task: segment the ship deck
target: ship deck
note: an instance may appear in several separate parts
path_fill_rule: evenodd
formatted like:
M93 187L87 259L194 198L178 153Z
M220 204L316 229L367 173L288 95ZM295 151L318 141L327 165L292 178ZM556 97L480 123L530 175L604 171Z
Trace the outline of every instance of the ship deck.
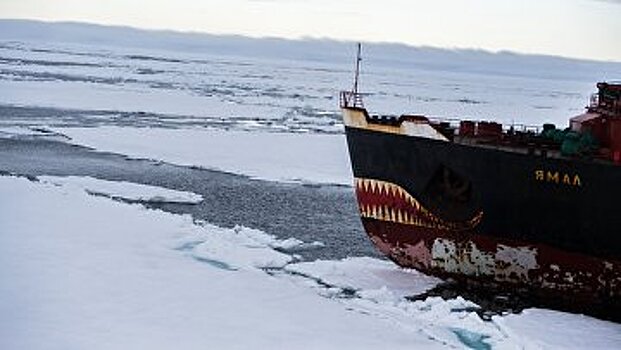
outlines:
M558 145L519 142L508 138L504 140L500 140L496 138L485 138L455 135L451 141L457 144L480 148L514 153L544 158L569 160L576 161L589 162L608 165L621 166L621 163L616 163L610 159L610 157L604 154L599 154L584 156L567 156L562 154Z

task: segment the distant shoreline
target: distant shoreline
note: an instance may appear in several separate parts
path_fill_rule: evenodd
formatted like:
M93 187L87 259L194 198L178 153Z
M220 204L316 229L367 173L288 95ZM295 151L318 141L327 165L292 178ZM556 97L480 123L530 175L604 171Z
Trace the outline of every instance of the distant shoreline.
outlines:
M0 41L41 41L49 43L66 43L177 51L191 53L198 53L246 55L253 57L275 58L296 60L341 62L345 65L350 65L354 52L354 43L329 39L304 39L254 38L237 35L216 35L206 33L143 29L124 26L113 26L75 22L48 22L33 20L9 19L0 19ZM478 49L455 49L409 46L404 44L386 43L363 43L364 60L370 65L396 67L413 67L424 69L516 76L543 77L567 79L597 76L601 78L621 79L621 62L588 60L545 55L514 53L509 51L494 52Z

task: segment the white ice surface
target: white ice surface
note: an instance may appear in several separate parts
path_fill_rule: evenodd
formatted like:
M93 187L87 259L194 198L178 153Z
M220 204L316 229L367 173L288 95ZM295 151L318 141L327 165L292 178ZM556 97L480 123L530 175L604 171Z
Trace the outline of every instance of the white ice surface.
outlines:
M588 349L621 349L621 325L598 320L584 316L568 314L551 310L535 309L524 310L522 315L511 315L504 317L495 317L494 321L502 331L513 337L522 339L528 348L535 349L552 349L552 348L569 350ZM536 338L532 335L541 335Z
M33 136L41 135L46 134L40 131L29 129L31 128L16 126L8 126L4 127L0 127L0 135L2 135L2 137L23 136Z
M198 260L226 269L231 270L262 268L281 268L293 260L292 256L272 249L280 243L275 237L260 231L239 226L232 229L210 228L218 234L205 234L200 232L187 238L189 242L182 246L181 250Z
M314 130L324 132L338 132L340 125L338 109L338 90L350 88L352 76L350 61L353 45L340 44L329 51L319 48L310 54L303 54L293 47L282 47L284 56L271 52L266 58L257 52L274 51L261 46L270 44L258 41L249 46L230 47L228 54L213 50L190 52L163 47L149 49L129 46L111 47L100 42L64 43L62 34L54 43L37 40L9 41L0 33L0 104L118 112L150 112L163 114L152 120L150 125L185 123L187 118L209 119L257 121L274 128ZM417 49L407 52L391 50L387 47L378 47L367 52L361 78L366 104L372 114L423 114L437 117L487 119L509 123L541 125L547 121L566 126L568 118L581 113L597 80L615 78L621 65L612 63L568 61L513 55L481 55L476 52L445 51L435 53ZM112 118L97 123L127 125L137 121ZM78 126L81 121L70 118L64 121ZM429 65L418 60L429 54L436 57L427 57ZM55 113L52 124L64 116ZM28 115L10 117L23 121ZM40 118L29 121L36 124Z
M413 302L402 299L403 295L424 290L438 281L412 271L405 271L387 262L364 258L291 264L294 258L273 248L285 243L268 234L243 227L228 229L193 222L191 216L170 214L87 194L80 188L33 182L9 177L0 178L0 348L5 349L259 349L428 349L472 347L502 349L617 349L621 347L621 325L582 316L542 310L527 310L523 314L494 318L492 322L485 322L469 309L475 305L461 298L446 301L436 298ZM345 289L356 291L354 295L342 296ZM270 268L271 275L259 268Z
M199 203L204 199L201 195L190 192L168 189L161 187L153 186L122 181L114 181L104 180L86 176L39 176L38 179L46 183L50 183L56 185L81 189L90 193L107 196L116 199L123 199L133 201L156 202L181 203L195 204Z
M352 185L352 176L345 136L339 135L304 133L305 134L232 131L209 129L186 129L117 127L111 126L94 128L56 128L53 129L71 138L71 142L104 151L118 153L137 158L155 159L181 165L196 166L249 176L255 178L277 181Z
M14 125L15 126L4 126L0 127L0 138L21 138L26 137L49 138L54 138L58 139L60 135L52 131L45 128L39 127L30 127Z
M426 276L416 271L400 269L390 262L363 257L346 259L339 261L320 261L289 264L284 270L302 277L300 283L308 285L308 279L317 281L314 287L319 294L338 300L346 307L393 323L396 328L416 330L437 341L454 348L499 349L619 349L621 345L621 325L585 316L540 309L529 309L518 315L495 316L492 321L483 321L473 310L477 305L460 297L448 301L437 297L430 297L423 301L408 302L404 297L422 293L440 283L438 279ZM348 295L343 297L343 291Z
M313 278L335 287L357 291L369 297L373 291L389 290L395 299L399 299L408 296L421 294L437 285L441 280L427 276L415 270L409 270L398 268L393 262L366 257L358 257L356 258L348 258L341 261L325 261L305 262L288 265L285 270Z
M310 289L285 280L276 279L259 270L249 268L232 271L218 264L205 263L184 253L198 237L213 237L209 244L216 245L226 241L228 237L216 238L227 230L196 226L189 216L178 216L88 195L80 190L30 182L26 180L2 177L0 181L0 302L0 349L63 349L385 349L388 343L391 349L438 348L443 347L417 332L406 331L371 316L348 310L333 301L319 296ZM257 247L248 249L270 249Z

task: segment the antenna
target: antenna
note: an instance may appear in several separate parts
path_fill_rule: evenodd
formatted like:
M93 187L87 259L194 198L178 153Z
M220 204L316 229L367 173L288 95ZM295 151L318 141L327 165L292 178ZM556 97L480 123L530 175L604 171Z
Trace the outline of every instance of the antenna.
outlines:
M360 69L360 62L362 61L361 54L361 43L357 43L357 53L355 67L355 76L353 90L352 89L353 94L358 94L358 85Z
M339 100L339 104L341 108L364 108L362 97L358 92L358 87L360 70L361 54L361 43L357 43L357 53L355 65L355 77L353 87L351 91L341 91Z

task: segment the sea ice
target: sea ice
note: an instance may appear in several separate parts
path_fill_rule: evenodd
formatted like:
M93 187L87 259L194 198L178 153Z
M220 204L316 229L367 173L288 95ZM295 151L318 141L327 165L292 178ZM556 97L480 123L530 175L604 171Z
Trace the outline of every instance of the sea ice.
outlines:
M400 269L390 262L362 257L333 261L300 262L287 265L284 270L297 276L303 276L317 281L314 288L321 295L342 303L345 307L392 323L397 328L421 333L427 337L455 348L488 349L613 349L621 347L621 325L584 316L546 310L530 309L520 314L494 317L492 321L484 321L474 311L479 306L460 297L447 300L437 297L429 297L425 300L410 302L403 297L421 293L440 283L438 279L426 276L416 271ZM308 285L307 281L302 280L302 285Z
M0 138L22 138L26 137L49 138L53 138L60 139L62 135L59 134L45 128L39 127L34 127L20 126L17 125L13 126L0 126Z
M274 249L293 246L300 242L280 240L264 232L240 226L230 229L195 222L189 215L176 215L87 194L80 186L62 186L6 176L0 178L0 297L0 349L87 349L147 348L151 349L268 348L323 349L413 349L467 348L496 349L618 349L621 345L621 325L584 316L536 309L483 322L471 309L477 305L461 298L446 300L437 297L415 302L407 301L404 296L426 290L439 281L414 271L401 269L386 261L364 258L296 263L294 257ZM353 290L346 298L337 290ZM332 288L331 294L322 290Z
M212 245L234 248L231 238L238 234L231 230L195 225L189 216L175 215L89 195L80 189L30 182L25 179L0 177L0 308L0 349L174 349L276 349L284 347L294 349L386 349L409 349L413 348L440 349L444 346L417 333L396 329L389 323L361 313L349 311L341 305L318 295L309 288L273 277L249 266L235 270L227 269L189 257L178 249L183 240L190 247L193 238L211 236ZM226 263L237 259L222 256ZM261 240L254 232L247 234Z
M39 176L38 179L43 182L65 187L69 187L81 189L89 193L106 196L115 199L120 199L132 201L178 203L195 204L199 203L204 199L201 195L189 192L169 189L161 187L153 186L122 181L109 181L86 176L67 176L63 177L57 176Z
M276 251L272 248L279 245L280 241L273 236L260 231L241 226L237 226L232 229L225 229L205 224L208 229L208 233L198 231L190 237L183 237L180 246L186 248L180 250L185 250L194 258L212 263L219 262L221 266L231 270L262 268L282 268L294 259L291 255ZM193 243L190 247L185 243L188 239Z
M421 294L434 287L443 281L436 278L427 276L415 270L402 269L390 261L366 257L354 257L336 261L319 260L312 262L303 262L287 265L284 270L316 279L330 286L361 292L365 297L371 298L375 291L388 292L396 298L402 299L403 297Z
M345 135L314 134L232 131L209 129L188 128L180 129L119 127L110 126L94 128L55 128L54 130L69 137L73 143L90 147L103 151L123 154L134 158L155 159L181 165L196 166L249 176L255 178L276 181L351 185L353 177L346 147Z

